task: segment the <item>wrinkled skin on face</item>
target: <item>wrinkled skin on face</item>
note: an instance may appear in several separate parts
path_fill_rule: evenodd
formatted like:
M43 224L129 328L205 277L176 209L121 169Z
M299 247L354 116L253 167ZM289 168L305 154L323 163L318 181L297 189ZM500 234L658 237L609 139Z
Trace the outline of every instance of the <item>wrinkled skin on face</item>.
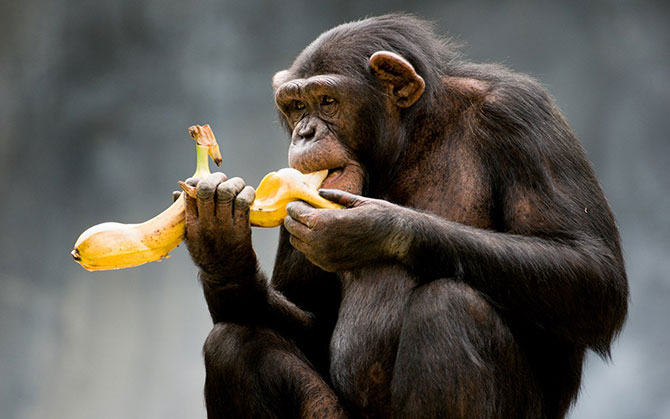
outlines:
M291 142L288 153L289 166L306 173L328 169L329 174L321 187L326 188L339 189L356 194L362 194L365 176L363 168L356 158L357 142L364 139L356 138L357 116L360 111L360 105L348 98L354 97L354 86L352 81L343 76L335 75L320 75L304 79L294 79L284 82L276 88L275 98L277 106L285 118L286 125L291 130ZM284 71L282 76L289 76Z
M337 189L359 195L372 189L381 190L377 185L385 182L402 152L406 134L405 129L406 122L400 114L401 109L412 107L421 97L425 88L425 82L406 59L395 53L387 51L378 51L369 58L367 79L363 79L341 74L335 69L322 68L318 73L313 75L301 68L301 61L297 59L292 68L278 72L273 79L276 104L282 116L282 121L290 133L291 141L288 154L290 166L304 172L328 169L331 173L321 187L325 189ZM378 179L369 178L373 173Z

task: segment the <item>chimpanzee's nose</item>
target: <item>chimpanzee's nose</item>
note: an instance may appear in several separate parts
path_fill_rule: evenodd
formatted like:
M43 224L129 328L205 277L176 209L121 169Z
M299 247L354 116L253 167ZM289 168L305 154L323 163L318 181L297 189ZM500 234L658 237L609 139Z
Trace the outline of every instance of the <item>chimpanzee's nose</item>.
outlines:
M310 140L314 137L316 130L316 121L310 120L300 125L297 131L297 134L301 139L306 140Z

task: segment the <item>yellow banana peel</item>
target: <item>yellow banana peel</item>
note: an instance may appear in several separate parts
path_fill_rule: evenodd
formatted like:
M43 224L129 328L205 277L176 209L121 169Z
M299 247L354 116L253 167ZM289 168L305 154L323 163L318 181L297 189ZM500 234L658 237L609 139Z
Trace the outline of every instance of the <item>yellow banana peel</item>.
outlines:
M107 222L93 226L83 232L76 241L71 255L81 266L90 271L121 269L135 266L169 257L168 253L183 241L185 233L185 214L183 194L166 210L146 222L133 224L126 224L114 222ZM189 127L189 133L196 142L196 170L193 177L202 178L210 174L208 159L208 154L219 165L222 161L218 145L209 125Z
M108 222L96 225L83 232L77 240L71 255L81 266L90 271L121 269L137 266L169 257L168 253L183 241L185 233L185 219L184 196L183 193L169 208L146 222L134 224ZM304 175L296 169L286 168L265 176L256 190L256 198L250 208L250 225L262 227L275 227L281 225L286 215L286 205L293 200L303 200L318 208L342 208L342 206L327 200L318 195L317 190L328 174L327 170ZM209 174L208 155L219 165L222 161L218 146L209 125L200 126L196 125L189 128L189 132L196 141L196 171L193 177L202 178ZM183 190L192 197L195 195L195 188L179 181Z
M176 247L184 239L185 229L184 199L181 195L170 207L152 219L140 224L126 224L114 222L106 222L93 226L80 235L71 254L80 265L90 271L121 269L135 266L169 257L168 253Z
M325 199L318 194L318 189L328 174L328 169L308 174L303 174L294 168L284 168L266 175L261 181L256 191L256 198L250 208L249 220L251 225L262 227L275 227L281 225L286 215L286 206L290 201L303 200L315 207L322 208L339 209L343 206Z

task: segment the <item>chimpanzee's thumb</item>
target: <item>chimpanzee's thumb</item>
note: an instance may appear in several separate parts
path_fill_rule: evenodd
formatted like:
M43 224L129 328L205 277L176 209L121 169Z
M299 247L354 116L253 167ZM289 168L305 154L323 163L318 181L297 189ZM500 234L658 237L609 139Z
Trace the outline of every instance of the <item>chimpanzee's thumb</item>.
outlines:
M359 205L364 201L364 197L340 190L334 189L320 189L319 193L321 197L349 208L355 207Z

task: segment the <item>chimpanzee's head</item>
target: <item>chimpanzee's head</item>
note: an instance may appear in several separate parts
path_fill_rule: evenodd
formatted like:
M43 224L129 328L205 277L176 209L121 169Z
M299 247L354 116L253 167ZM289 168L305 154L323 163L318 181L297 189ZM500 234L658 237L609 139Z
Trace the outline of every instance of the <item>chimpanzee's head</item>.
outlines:
M322 187L340 189L357 194L377 190L391 174L408 140L416 118L431 101L448 53L444 45L423 22L406 15L390 15L342 25L323 34L301 53L289 69L278 72L273 79L276 103L281 115L281 119L291 136L289 151L289 165L305 173L325 169L331 170Z

